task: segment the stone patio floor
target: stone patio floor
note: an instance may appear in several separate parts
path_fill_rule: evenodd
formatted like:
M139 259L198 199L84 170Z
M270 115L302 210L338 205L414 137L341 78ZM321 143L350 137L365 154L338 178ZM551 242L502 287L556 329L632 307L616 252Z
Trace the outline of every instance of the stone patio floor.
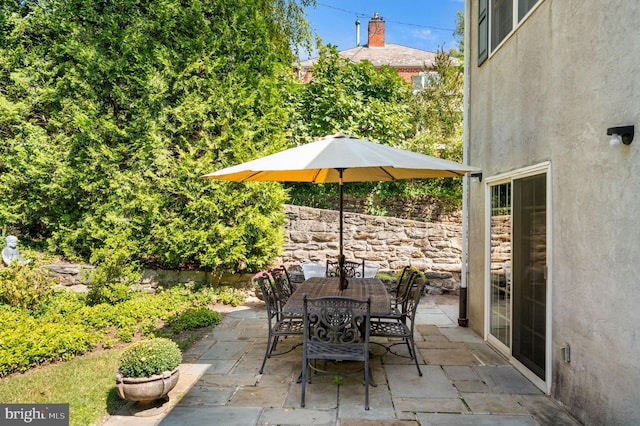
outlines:
M180 380L163 406L140 411L135 404L129 404L103 422L105 426L190 425L338 425L342 426L397 425L580 425L563 408L543 393L471 330L457 326L458 309L457 296L426 296L420 304L416 322L416 340L423 377L419 376L413 361L387 353L381 347L372 346L371 368L378 387L370 387L370 410L364 411L364 387L360 379L346 377L337 385L332 376L316 377L307 387L305 408L300 407L301 386L296 382L301 366L301 346L286 354L268 359L262 376L257 373L266 349L267 324L264 304L256 299L225 314L222 322L184 354ZM278 349L297 343L302 339L289 338L279 342Z

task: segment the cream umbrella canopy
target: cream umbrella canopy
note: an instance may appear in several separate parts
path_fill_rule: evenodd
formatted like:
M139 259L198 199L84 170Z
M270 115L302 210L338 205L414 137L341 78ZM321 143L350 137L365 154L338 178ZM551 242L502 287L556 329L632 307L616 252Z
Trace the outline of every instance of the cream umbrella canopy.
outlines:
M339 231L340 235L339 254L341 285L345 282L342 273L344 261L343 250L343 182L354 182L390 181L404 179L450 177L459 177L471 172L478 172L480 169L451 161L388 146L338 133L320 139L316 141L221 170L202 176L203 178L218 179L238 182L255 181L305 182L318 183L339 183L340 224Z

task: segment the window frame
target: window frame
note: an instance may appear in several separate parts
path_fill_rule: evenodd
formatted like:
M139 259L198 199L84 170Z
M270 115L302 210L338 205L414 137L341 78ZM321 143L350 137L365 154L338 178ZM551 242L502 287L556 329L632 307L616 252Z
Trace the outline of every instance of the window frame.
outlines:
M505 44L519 28L534 12L545 0L538 0L533 4L522 18L519 17L520 11L520 2L528 0L478 0L478 21L477 25L478 35L478 58L477 66L479 67ZM511 9L511 30L507 32L499 42L492 48L493 43L492 36L494 29L493 14L491 13L496 1L508 1L512 2Z

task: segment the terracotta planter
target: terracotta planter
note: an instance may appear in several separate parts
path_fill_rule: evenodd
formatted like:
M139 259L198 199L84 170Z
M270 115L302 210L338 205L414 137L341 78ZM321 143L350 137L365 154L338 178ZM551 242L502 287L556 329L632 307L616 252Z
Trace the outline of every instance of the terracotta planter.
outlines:
M116 374L116 385L117 391L120 397L126 400L133 401L137 401L144 405L165 397L173 389L177 383L179 378L179 368L173 370L164 372L159 375L154 375L149 377L137 378L133 378L123 377L119 370Z

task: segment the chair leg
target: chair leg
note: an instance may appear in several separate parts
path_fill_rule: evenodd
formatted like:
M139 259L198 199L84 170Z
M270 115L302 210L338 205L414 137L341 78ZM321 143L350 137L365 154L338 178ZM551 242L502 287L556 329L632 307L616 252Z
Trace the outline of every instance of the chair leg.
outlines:
M412 337L411 340L411 345L413 348L413 357L417 368L419 373L419 377L423 375L420 368L417 357L417 352L415 347L415 343Z
M377 387L378 386L373 377L373 375L371 370L369 367L369 385L375 387Z
M279 340L279 336L275 335L277 336L274 336L272 345L271 349L269 353L269 358L273 352L276 348Z
M410 339L409 338L405 338L405 342L407 346L410 358L413 359L415 358L415 354L412 348Z
M366 355L365 360L365 369L364 373L365 377L365 410L369 410L369 378L371 374L369 364L368 358Z
M272 337L270 333L269 332L268 340L264 357L262 364L259 371L259 374L262 374L266 363L266 361L270 354L272 350L271 345L272 347Z
M303 357L303 362L301 374L301 407L305 407L305 395L307 376L307 361L306 357Z

